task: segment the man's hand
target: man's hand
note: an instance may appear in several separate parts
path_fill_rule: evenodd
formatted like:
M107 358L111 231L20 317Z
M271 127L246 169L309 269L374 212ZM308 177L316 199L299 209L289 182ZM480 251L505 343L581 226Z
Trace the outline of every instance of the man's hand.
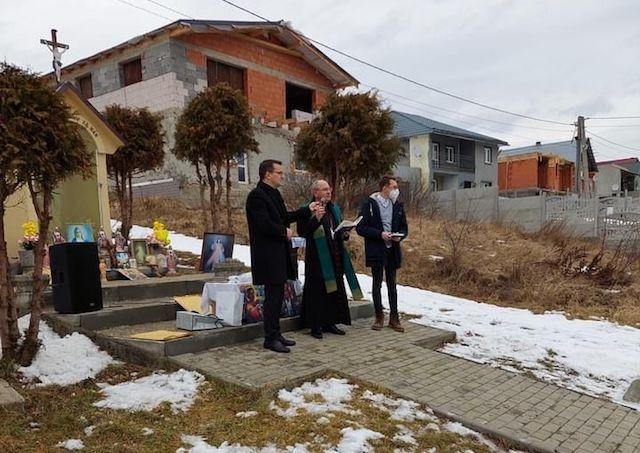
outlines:
M319 203L316 206L314 213L316 218L318 221L322 219L326 212L325 206L323 204Z
M289 240L293 237L293 233L291 229L290 228L286 228L286 234L287 240Z
M385 241L388 241L392 240L392 237L390 232L383 231L381 234L381 238Z

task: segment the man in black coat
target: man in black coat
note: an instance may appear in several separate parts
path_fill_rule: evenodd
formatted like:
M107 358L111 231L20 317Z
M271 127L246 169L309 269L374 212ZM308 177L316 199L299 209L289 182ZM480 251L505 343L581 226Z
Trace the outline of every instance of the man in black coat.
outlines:
M360 212L362 219L356 228L357 233L365 238L365 250L366 266L371 267L372 277L372 293L376 320L371 329L382 330L384 323L384 317L381 299L381 286L384 271L387 286L390 312L389 327L398 332L404 332L399 319L397 305L396 270L401 267L402 260L400 242L408 235L408 227L403 204L397 200L399 193L397 181L393 175L384 175L379 182L379 191L370 195L363 205Z
M281 194L277 189L282 185L283 179L282 165L280 161L269 159L262 162L259 167L260 180L257 185L249 194L246 201L246 211L250 242L251 266L253 285L265 285L265 298L263 308L263 322L265 334L264 348L285 353L290 351L289 346L295 345L295 341L284 338L281 333L279 320L284 296L284 287L288 279L297 279L297 265L292 258L291 243L292 231L289 227L290 223L299 219L302 210L288 212Z
M308 205L303 207L305 214L297 224L298 234L306 239L305 254L305 280L301 311L303 326L311 328L311 334L314 338L323 339L322 331L344 336L345 331L337 327L337 323L351 325L351 321L344 281L345 273L351 286L355 286L357 290L354 299L361 294L344 242L349 237L349 231L335 231L342 220L342 215L338 205L332 202L332 189L326 180L315 180L311 187L312 196L317 205L313 210Z

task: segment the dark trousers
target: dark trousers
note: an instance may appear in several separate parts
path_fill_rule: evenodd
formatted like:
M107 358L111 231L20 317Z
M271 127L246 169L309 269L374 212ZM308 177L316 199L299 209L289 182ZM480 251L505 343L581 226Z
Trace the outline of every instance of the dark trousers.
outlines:
M395 265L390 258L390 249L386 250L387 256L384 263L377 263L371 267L373 283L372 284L372 292L375 314L382 314L383 311L381 297L381 289L383 277L383 271L386 280L390 310L392 316L398 315L397 304L396 273L396 269Z
M281 284L265 284L265 296L263 308L263 321L265 336L265 343L269 343L279 339L281 335L280 324L280 316L284 295L284 289L285 283Z

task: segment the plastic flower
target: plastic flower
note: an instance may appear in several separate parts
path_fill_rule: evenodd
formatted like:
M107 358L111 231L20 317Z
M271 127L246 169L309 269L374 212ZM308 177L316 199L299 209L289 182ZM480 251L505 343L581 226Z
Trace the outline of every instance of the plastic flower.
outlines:
M28 250L33 250L38 239L38 226L36 222L31 220L22 224L23 233L23 237L19 239L18 243L23 249Z
M147 243L154 244L163 246L167 246L170 244L169 235L169 231L165 229L165 225L157 220L153 222L153 231L147 238Z

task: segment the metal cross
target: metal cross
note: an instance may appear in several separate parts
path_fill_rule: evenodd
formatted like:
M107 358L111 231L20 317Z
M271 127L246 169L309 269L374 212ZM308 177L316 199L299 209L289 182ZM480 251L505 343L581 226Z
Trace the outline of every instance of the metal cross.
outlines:
M46 45L53 54L53 59L52 64L56 79L57 83L60 83L61 77L61 69L62 65L61 58L62 54L68 49L69 49L69 45L61 43L57 41L57 29L51 29L51 40L41 39L39 43Z

